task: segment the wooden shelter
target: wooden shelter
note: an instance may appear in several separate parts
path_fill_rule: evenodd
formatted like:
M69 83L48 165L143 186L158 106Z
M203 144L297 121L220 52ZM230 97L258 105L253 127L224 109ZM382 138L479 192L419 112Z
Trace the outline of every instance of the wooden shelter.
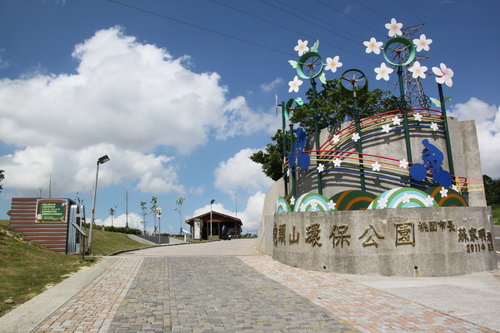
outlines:
M211 239L221 239L222 235L222 226L225 225L229 234L233 238L239 238L241 234L242 222L239 218L231 216L214 211L211 211L200 215L187 220L184 222L190 225L190 231L194 238L206 240Z

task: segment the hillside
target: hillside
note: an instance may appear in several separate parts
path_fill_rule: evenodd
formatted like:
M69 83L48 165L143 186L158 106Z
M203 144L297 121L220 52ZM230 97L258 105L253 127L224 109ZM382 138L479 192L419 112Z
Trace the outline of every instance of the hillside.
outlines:
M53 252L27 240L20 234L8 226L8 221L0 221L0 317L16 306L25 302L49 287L58 283L73 273L85 266L89 266L100 259L97 257L86 257L84 262L80 262L78 255L69 255ZM148 246L133 241L124 234L95 230L93 236L93 253L98 254L108 254L116 251Z

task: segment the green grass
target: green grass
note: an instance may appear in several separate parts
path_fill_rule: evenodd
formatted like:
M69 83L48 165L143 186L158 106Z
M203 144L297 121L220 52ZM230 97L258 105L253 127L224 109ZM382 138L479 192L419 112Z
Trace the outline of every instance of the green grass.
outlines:
M129 238L126 234L114 232L108 232L100 230L93 230L92 251L93 255L105 255L110 254L117 251L128 250L139 248L152 247L150 245L139 243Z
M500 225L500 205L498 204L494 204L490 206L492 207L493 223L496 225Z
M61 281L71 273L79 270L80 267L89 265L97 259L88 257L84 262L80 262L78 256L74 255L67 255L50 251L34 243L26 241L22 236L9 227L5 220L0 223L0 316L4 315L15 306L23 303L40 293L48 286L56 284ZM11 298L14 304L4 304L5 300Z
M0 221L0 317L16 306L25 302L43 291L49 286L57 284L74 272L78 271L81 267L91 265L100 259L93 257L85 257L85 262L80 262L79 256L53 252L25 239L18 233L8 226L8 221ZM149 246L134 241L123 234L95 230L93 234L93 254L108 254L116 251ZM5 299L13 299L14 304L5 304Z

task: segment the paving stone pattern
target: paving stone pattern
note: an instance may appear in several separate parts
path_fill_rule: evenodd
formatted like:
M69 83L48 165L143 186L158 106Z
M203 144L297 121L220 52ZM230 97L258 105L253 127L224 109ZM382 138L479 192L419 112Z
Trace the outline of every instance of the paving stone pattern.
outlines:
M488 329L432 309L422 305L346 279L332 273L309 271L291 267L272 260L269 256L258 255L254 250L255 242L248 240L235 240L228 242L216 242L204 244L161 247L126 253L122 256L101 275L70 299L38 326L35 332L284 332L350 332L358 330L364 332L494 332Z
M244 262L261 273L287 287L325 309L338 318L344 320L361 331L370 332L495 332L488 329L448 315L408 300L391 295L382 291L347 280L334 274L314 271L308 271L288 266L273 260L267 256L254 256L252 257L238 257Z
M260 274L234 257L172 257L170 258L149 258L145 260L140 272L123 301L110 327L110 332L239 332L243 331L254 332L353 332L357 330L335 318L332 314L278 283Z
M129 258L118 260L100 276L70 299L37 327L33 332L93 332L106 331L106 327L108 327L116 313L120 304L131 285L136 274L141 266L143 258Z

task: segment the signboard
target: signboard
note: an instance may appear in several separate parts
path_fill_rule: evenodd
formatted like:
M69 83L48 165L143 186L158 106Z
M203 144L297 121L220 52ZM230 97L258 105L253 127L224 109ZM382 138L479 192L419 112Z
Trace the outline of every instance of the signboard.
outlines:
M61 199L41 199L37 201L36 222L39 223L67 223L67 211L68 205L67 200Z

